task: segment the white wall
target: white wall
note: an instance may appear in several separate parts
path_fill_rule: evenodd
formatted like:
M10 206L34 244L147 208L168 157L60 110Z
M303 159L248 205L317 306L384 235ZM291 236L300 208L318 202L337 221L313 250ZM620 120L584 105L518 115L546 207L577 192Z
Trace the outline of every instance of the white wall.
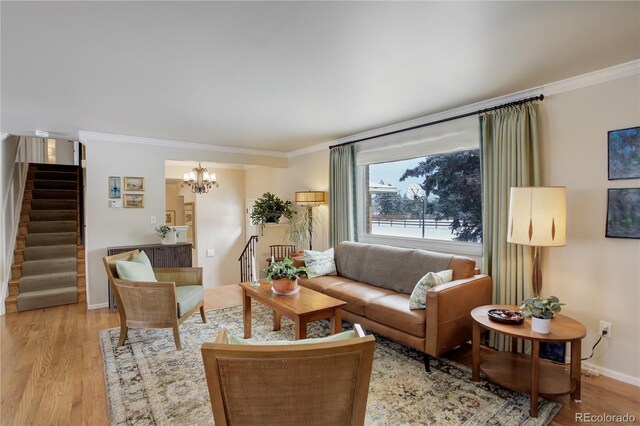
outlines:
M266 192L271 192L283 199L292 201L296 209L295 202L295 191L315 190L328 191L329 179L329 150L325 149L317 152L289 158L289 168L279 169L267 167L257 167L248 169L246 173L246 199L256 199ZM289 244L286 238L286 226L278 226L268 225L259 237L257 252L258 256L259 269L266 267L266 260L270 254L269 245L282 244ZM318 219L318 224L314 227L313 250L320 251L328 249L328 204L313 208L313 213Z
M613 322L611 339L603 339L590 363L601 367L605 374L640 385L640 261L640 240L605 238L607 188L624 187L640 187L640 179L607 181L607 131L640 125L640 77L637 75L547 97L539 106L540 137L542 144L542 167L543 185L567 185L567 247L545 249L543 256L543 283L542 294L558 296L565 304L563 312L584 324L589 332L582 345L583 358L589 355L591 347L597 339L600 319Z
M163 223L166 208L165 169L165 160L203 161L238 164L286 166L286 158L253 155L249 153L225 152L197 148L196 144L168 143L162 140L156 145L149 145L153 140L145 139L140 143L140 138L129 138L139 143L128 143L125 137L116 137L109 140L109 135L103 136L90 134L81 138L86 147L86 259L88 302L89 308L103 307L107 305L107 281L102 260L108 247L113 246L155 243L160 241L153 229ZM108 208L107 176L145 176L145 207L141 209ZM150 223L150 216L156 216L158 223L154 225ZM229 277L223 274L220 279L228 284ZM205 274L211 279L211 275L205 265ZM245 183L241 180L237 187L243 187ZM234 244L226 243L225 247L231 248ZM198 241L198 247L207 248ZM223 182L220 174L221 187Z

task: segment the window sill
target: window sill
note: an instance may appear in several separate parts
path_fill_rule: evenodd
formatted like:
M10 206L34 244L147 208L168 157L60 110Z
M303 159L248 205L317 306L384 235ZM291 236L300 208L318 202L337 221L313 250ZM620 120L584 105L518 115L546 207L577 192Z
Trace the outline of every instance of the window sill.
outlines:
M453 254L467 256L480 260L482 256L482 243L474 243L428 239L421 239L401 237L367 234L361 234L358 239L361 243L380 244L408 248L413 248Z

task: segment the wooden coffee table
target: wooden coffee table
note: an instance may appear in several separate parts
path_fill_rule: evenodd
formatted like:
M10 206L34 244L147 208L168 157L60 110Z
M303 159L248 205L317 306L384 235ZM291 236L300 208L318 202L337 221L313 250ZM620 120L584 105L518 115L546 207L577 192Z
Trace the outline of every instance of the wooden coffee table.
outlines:
M488 310L493 309L506 309L518 311L518 307L514 305L486 305L474 309L470 312L473 319L473 341L472 381L480 381L480 370L492 381L513 390L530 394L530 417L538 417L538 396L556 396L569 394L573 400L579 402L581 397L581 340L586 334L586 328L578 322L566 316L557 313L551 322L549 334L540 334L532 331L530 318L517 325L494 322L488 318ZM513 349L517 338L531 341L531 355L508 352L490 351L480 356L480 337L482 329L494 331L511 337ZM571 342L571 358L570 373L564 372L564 367L539 358L539 342Z
M260 281L260 286L252 286L249 282L239 284L243 292L244 338L251 338L251 299L255 299L273 310L273 331L279 331L281 324L281 314L295 322L295 340L307 338L307 323L323 319L331 319L332 334L340 333L341 329L341 307L347 303L301 286L298 293L291 295L277 295L272 292L271 285L265 281Z

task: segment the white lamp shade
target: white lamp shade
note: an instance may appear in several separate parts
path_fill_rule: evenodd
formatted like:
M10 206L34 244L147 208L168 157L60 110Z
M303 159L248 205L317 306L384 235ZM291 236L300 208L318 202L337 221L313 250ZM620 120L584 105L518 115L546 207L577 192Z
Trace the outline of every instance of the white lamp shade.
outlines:
M566 187L511 187L510 198L507 242L532 246L566 246Z

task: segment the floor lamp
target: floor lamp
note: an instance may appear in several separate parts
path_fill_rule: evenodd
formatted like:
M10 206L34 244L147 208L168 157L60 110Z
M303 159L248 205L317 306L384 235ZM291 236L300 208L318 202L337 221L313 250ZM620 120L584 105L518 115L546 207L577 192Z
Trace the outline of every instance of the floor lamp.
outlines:
M542 284L539 247L566 246L566 187L511 187L510 195L507 242L517 244L525 245L534 247L532 286L534 295L539 297Z
M312 211L313 207L317 206L326 202L326 193L323 191L301 191L295 193L295 202L299 205L303 206L307 208L308 223L309 229L309 249L312 250L313 221Z

